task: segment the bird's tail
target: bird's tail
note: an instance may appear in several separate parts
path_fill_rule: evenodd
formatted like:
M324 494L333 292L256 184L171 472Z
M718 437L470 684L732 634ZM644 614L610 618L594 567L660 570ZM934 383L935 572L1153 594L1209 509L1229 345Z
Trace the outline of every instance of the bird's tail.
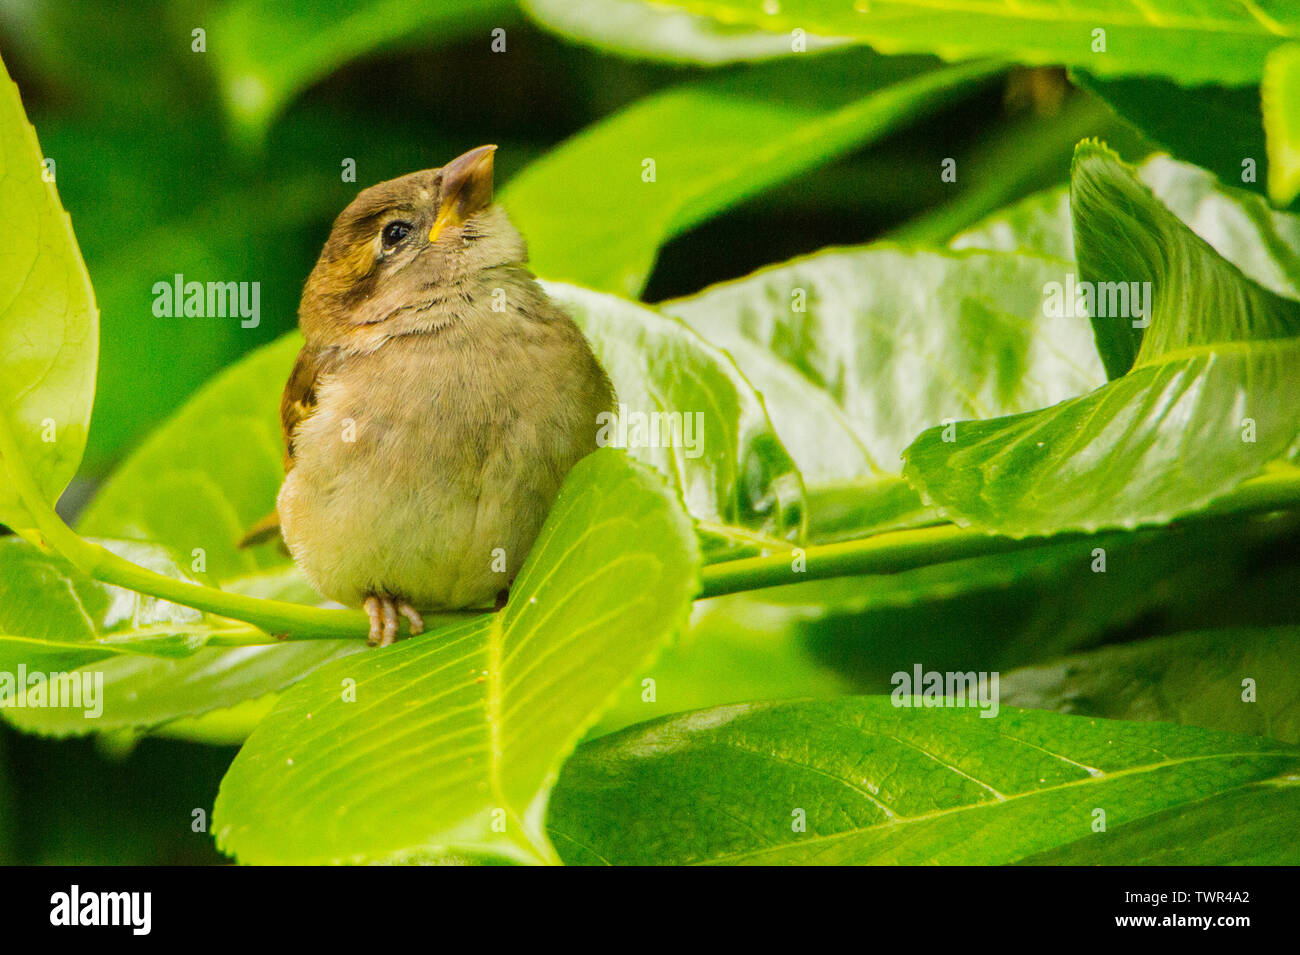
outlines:
M241 549L259 545L270 541L279 537L281 529L279 515L275 510L271 513L254 523L237 542L236 546Z

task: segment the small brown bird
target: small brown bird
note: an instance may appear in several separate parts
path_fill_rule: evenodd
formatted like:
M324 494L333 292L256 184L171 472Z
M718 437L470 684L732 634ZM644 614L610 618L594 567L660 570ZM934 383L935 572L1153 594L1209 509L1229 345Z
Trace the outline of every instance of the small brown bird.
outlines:
M615 404L611 384L574 321L548 298L527 269L525 242L492 197L494 146L481 146L441 168L416 172L366 189L339 215L302 295L299 317L305 340L280 403L287 472L276 503L283 537L296 562L321 593L344 604L364 607L370 618L369 644L387 646L397 638L399 613L409 620L412 634L424 630L420 611L498 607L533 543L569 468L596 447L597 415Z

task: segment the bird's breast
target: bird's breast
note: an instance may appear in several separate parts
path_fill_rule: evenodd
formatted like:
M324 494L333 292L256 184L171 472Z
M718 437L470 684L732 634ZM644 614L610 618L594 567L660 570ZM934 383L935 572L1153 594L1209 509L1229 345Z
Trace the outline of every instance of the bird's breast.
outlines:
M507 342L481 336L447 335L396 339L370 355L360 356L318 384L316 410L301 422L294 437L295 461L281 492L279 504L286 542L317 588L337 600L355 604L373 589L405 597L422 608L488 605L520 567L569 467L594 447L595 409L586 405L585 391L564 375L565 362L554 368L555 348L537 347L526 335Z

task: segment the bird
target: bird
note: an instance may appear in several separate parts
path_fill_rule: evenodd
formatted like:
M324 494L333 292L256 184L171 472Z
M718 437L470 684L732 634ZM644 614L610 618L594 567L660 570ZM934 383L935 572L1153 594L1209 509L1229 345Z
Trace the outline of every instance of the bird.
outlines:
M526 242L493 196L494 145L483 145L440 167L411 173L364 189L338 216L303 289L298 318L304 342L289 376L280 405L285 474L272 518L251 529L243 544L259 542L276 523L294 561L319 592L340 604L363 607L369 617L368 645L389 647L399 636L399 616L407 618L412 635L424 632L423 612L501 608L571 466L598 446L598 419L616 405L613 385L575 321L547 295L528 268Z

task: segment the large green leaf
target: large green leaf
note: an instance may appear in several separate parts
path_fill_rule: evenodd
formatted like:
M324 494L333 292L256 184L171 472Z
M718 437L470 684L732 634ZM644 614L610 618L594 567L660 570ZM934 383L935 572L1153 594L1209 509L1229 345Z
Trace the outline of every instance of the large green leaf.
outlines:
M1300 409L1293 397L1300 376L1300 339L1259 342L1236 342L1182 350L1143 365L1088 395L1031 413L997 419L956 423L952 441L945 441L940 427L924 431L906 451L908 479L947 517L963 526L973 524L1007 535L1024 536L1160 523L1197 511L1259 473L1273 460L1295 454L1300 433Z
M324 663L366 650L360 636L355 640L305 640L277 645L201 649L182 659L169 660L129 653L66 671L84 683L94 681L101 713L89 720L80 709L64 707L7 707L1 712L20 730L51 736L71 736L125 729L148 730L183 717L191 717L257 699L285 688Z
M767 347L736 335L718 334L711 329L700 328L696 310L688 306L680 310L674 305L665 311L683 320L702 336L706 336L722 347L760 394L772 424L807 485L821 485L868 476L873 480L884 480L846 414L827 391L814 385L805 375ZM707 309L707 301L700 309Z
M528 241L535 270L542 276L636 297L642 290L660 246L670 238L753 195L876 138L957 96L970 82L994 73L994 67L978 64L934 70L930 60L880 58L852 51L753 67L655 94L588 128L529 167L508 183L501 200Z
M660 306L730 354L762 394L774 426L809 482L899 474L901 451L921 429L946 419L1002 414L1038 408L1087 391L1103 380L1085 319L1042 316L1042 286L1064 277L1065 263L1026 255L937 252L876 245L821 252Z
M235 0L219 8L208 39L226 106L237 131L248 140L258 141L276 116L298 92L349 61L418 38L434 37L442 42L488 26L510 22L512 4L504 0L424 0L418 4L400 0Z
M1020 860L1027 865L1162 865L1295 865L1297 857L1293 839L1268 838L1268 834L1295 832L1300 826L1300 787L1294 774L1250 785L1192 805L1176 806L1145 818L1139 825L1123 826L1101 839L1086 839Z
M1285 627L1264 629L1240 629L1176 635L1101 649L1005 674L1001 684L1002 699L1009 705L1118 719L1172 722L1234 732L1255 734L1300 744L1300 651L1300 629Z
M1099 720L1003 707L990 719L974 708L898 708L889 697L852 697L824 702L740 705L695 712L634 727L586 744L569 760L554 793L548 823L555 845L568 863L634 864L1006 864L1065 846L1088 847L1121 832L1132 838L1178 809L1234 806L1241 795L1281 785L1300 768L1300 749L1267 739L1159 724ZM1279 852L1272 817L1255 814L1239 821L1231 859L1244 860L1266 853L1296 863L1300 854L1293 842ZM1280 804L1295 815L1300 789L1290 785ZM1106 833L1092 831L1098 808L1105 811Z
M629 426L628 442L631 455L657 469L679 488L688 510L698 519L754 529L775 537L796 536L803 528L803 490L798 471L773 431L760 398L728 357L677 320L618 297L549 281L544 287L578 322L610 377L618 397L620 415ZM662 435L658 446L641 446L629 415L679 412L683 415L682 439L670 447ZM699 422L692 435L688 430L691 421Z
M1262 109L1268 156L1268 191L1273 200L1281 204L1289 204L1300 194L1300 45L1291 44L1274 51L1267 60L1264 80L1261 87Z
M655 0L727 23L750 25L783 32L798 28L825 35L857 38L886 53L933 52L947 59L992 55L1029 64L1066 64L1107 76L1138 74L1167 76L1185 85L1212 83L1239 85L1260 79L1266 53L1288 39L1300 39L1300 12L1287 0L1254 0L1248 3L1217 3L1192 7L1174 0L1108 0L1084 5L1063 0L1043 0L1031 5L992 0L799 0ZM1098 49L1098 30L1105 44Z
M1091 314L1099 352L1111 378L1120 376L1136 363L1148 362L1179 348L1210 343L1285 337L1300 333L1300 301L1278 295L1246 277L1167 208L1118 157L1100 144L1085 142L1078 147L1072 168L1071 199L1080 280L1097 288L1096 306ZM1133 305L1117 314L1108 288L1126 291L1131 283L1146 285L1149 314L1138 318ZM1103 309L1103 293L1109 304Z
M1295 382L1300 379L1300 339L1288 338L1300 331L1300 303L1253 282L1180 221L1105 148L1084 143L1076 159L1072 198L1081 281L1093 283L1100 303L1106 283L1124 291L1146 282L1149 310L1144 319L1125 313L1092 316L1098 347L1111 375L1122 375L1091 394L1035 412L998 419L958 423L947 436L938 428L922 433L906 451L908 479L949 518L1019 536L1158 523L1199 509L1258 473L1270 462L1293 454L1300 431L1300 413L1293 399Z
M45 181L42 151L23 110L18 90L0 61L0 209L5 210L0 227L0 361L0 431L34 477L48 504L56 502L77 470L84 450L93 397L98 340L97 315L92 291L68 217L62 209L52 181ZM0 453L0 522L18 530L30 530L33 524L13 482L8 479Z
M655 474L614 449L602 449L579 463L571 473L503 612L324 666L288 691L275 711L253 732L223 782L213 815L219 847L245 862L306 863L370 860L415 850L486 854L538 862L554 858L542 826L545 806L560 764L621 683L640 672L684 621L697 584L698 555L692 529L675 497ZM347 681L354 681L355 702L348 702Z
M538 24L571 40L593 46L600 50L633 57L677 63L712 65L759 60L828 48L842 41L813 36L803 37L803 50L796 50L793 36L779 36L756 28L731 26L703 17L637 0L522 0L522 8Z

